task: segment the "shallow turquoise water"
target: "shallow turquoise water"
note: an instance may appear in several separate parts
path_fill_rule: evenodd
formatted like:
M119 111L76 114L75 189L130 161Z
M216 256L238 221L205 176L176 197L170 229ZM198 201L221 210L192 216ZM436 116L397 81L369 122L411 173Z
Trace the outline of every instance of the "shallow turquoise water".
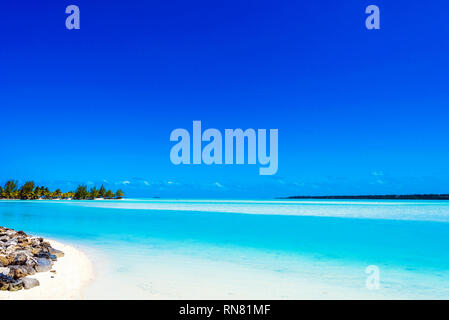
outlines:
M383 271L384 297L397 297L406 292L409 298L449 298L449 204L445 202L427 201L270 201L197 201L127 200L123 201L0 201L0 225L52 238L74 242L94 248L115 260L126 251L128 260L168 253L188 257L221 261L298 276L298 270L303 270L299 264L305 261L317 270L309 270L311 277L321 278L324 271L328 276L328 281L333 285L354 287L364 290L364 268L369 265L376 265ZM356 275L348 277L354 270L358 270Z

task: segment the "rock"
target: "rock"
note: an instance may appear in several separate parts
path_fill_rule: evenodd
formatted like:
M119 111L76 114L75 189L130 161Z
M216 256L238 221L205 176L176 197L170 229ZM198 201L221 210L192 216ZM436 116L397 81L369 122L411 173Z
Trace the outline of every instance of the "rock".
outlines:
M44 258L37 258L36 261L37 263L34 268L35 268L36 272L43 272L50 271L52 266L51 264L51 260Z
M24 265L26 263L27 259L28 258L26 254L22 252L18 252L20 253L17 253L14 259L14 262L12 262L16 265Z
M27 266L22 266L23 269L26 270L27 275L34 275L36 272L34 268L34 266L30 266L26 265Z
M37 264L36 259L31 256L28 256L27 260L25 264L26 266L30 266L33 267Z
M37 279L25 277L25 278L22 279L23 287L27 290L40 285L39 281Z
M51 247L50 243L45 241L42 241L41 244L42 247L47 248Z
M50 253L47 251L40 250L36 255L35 253L35 257L40 258L50 259Z
M15 279L19 279L24 277L28 275L27 270L21 266L19 266L13 265L15 266L10 266L9 269L10 269L9 276L13 277Z
M16 245L12 244L8 246L5 251L7 253L12 253L16 251L17 249Z
M4 255L0 255L0 265L4 267L9 265L10 262L8 258L6 258L8 257Z
M10 291L17 291L23 289L23 285L22 280L18 280L14 281L15 282L9 284L9 288L7 289Z
M62 251L55 249L51 247L49 249L49 253L56 256L58 258L60 258L64 256L64 253Z
M0 290L9 290L9 288L10 284L15 282L13 278L8 275L4 275L2 272L0 275Z
M11 237L15 235L15 231L11 229L7 229L5 232L8 237Z
M9 274L10 270L10 268L6 267L0 267L0 274L7 275Z

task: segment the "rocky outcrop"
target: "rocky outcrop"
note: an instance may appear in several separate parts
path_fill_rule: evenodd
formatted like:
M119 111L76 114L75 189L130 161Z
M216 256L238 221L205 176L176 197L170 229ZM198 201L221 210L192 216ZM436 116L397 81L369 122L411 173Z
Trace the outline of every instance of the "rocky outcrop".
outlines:
M51 270L54 262L59 258L65 256L62 251L52 248L49 242L40 237L29 236L24 231L15 231L11 229L0 227L0 290L4 290L15 291L23 289L29 289L39 285L38 280L27 277L33 275L37 272L45 272Z

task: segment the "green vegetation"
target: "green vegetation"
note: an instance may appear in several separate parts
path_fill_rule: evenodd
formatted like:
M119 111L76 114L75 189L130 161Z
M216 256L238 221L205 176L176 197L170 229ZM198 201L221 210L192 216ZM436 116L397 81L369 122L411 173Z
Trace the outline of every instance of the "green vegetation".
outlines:
M117 190L116 194L116 198L118 199L122 199L124 196L124 192L120 189L118 190Z
M20 188L17 180L10 180L5 183L4 187L0 187L0 199L17 199L26 200L49 199L63 199L86 200L91 200L96 198L115 199L122 199L124 195L123 191L118 189L116 193L110 190L108 190L102 185L99 190L94 186L89 192L85 185L78 186L76 190L63 193L59 188L52 192L47 187L41 186L35 186L34 181L26 181Z

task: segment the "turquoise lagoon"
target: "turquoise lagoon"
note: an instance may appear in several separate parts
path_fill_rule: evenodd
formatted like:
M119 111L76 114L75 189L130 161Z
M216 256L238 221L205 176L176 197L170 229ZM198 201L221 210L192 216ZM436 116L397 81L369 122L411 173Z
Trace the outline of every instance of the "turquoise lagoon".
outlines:
M364 298L385 299L449 299L449 201L401 201L257 200L137 200L90 201L0 201L0 225L72 244L85 250L93 263L97 278L86 291L86 298L162 298L177 299L214 298L230 299L249 298L260 299L331 298L354 299ZM369 290L364 283L368 277L364 268L373 264L380 269L379 290Z

